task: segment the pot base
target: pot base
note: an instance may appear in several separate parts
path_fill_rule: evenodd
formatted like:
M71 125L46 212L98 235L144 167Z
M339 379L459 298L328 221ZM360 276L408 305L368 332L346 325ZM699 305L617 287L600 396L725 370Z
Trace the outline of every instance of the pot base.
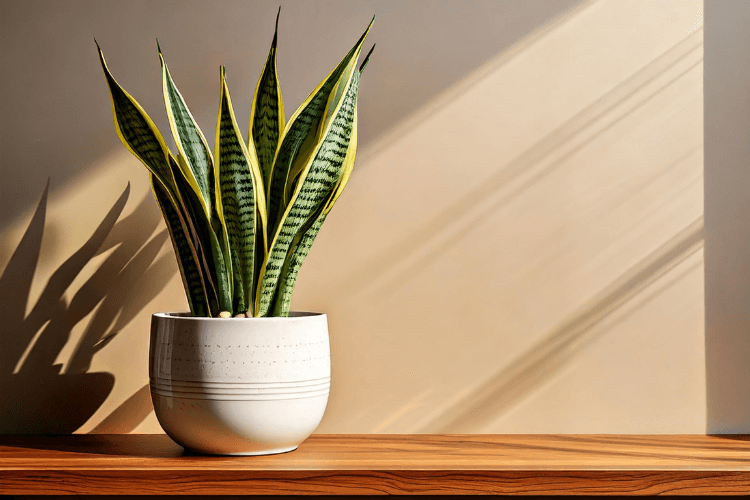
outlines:
M227 456L256 456L280 454L287 453L296 450L299 446L293 446L291 447L281 448L268 450L248 452L219 453L209 453L190 449L186 448L185 450L188 454L193 455Z

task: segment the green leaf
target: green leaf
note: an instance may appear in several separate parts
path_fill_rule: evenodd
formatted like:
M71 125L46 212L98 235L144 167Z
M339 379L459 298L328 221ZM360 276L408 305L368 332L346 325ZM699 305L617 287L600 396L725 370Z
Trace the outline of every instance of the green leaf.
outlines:
M362 49L362 45L374 22L374 18L355 45L336 67L316 88L295 112L286 126L274 160L268 194L268 236L275 234L296 185L296 180L314 155L329 124L324 121L330 106L332 94L340 96L333 109L340 105L341 84L347 86L355 69L356 61Z
M169 150L162 136L151 119L136 100L129 95L115 80L108 69L102 52L97 43L97 48L101 64L110 92L115 128L121 141L130 152L139 159L163 186L174 204L177 205L178 196L175 190L174 178L169 163Z
M359 81L359 73L355 71L348 85L344 98L340 103L323 137L307 165L300 175L300 179L287 209L281 218L281 222L272 242L262 273L262 279L258 290L257 309L259 316L267 316L275 299L278 283L288 256L308 229L324 209L341 181L355 124L356 100Z
M273 309L273 316L287 317L290 311L292 295L299 271L331 209L342 193L350 178L356 156L357 142L357 113L355 109L351 138L344 162L343 161L341 178L329 199L314 219L313 223L308 228L304 228L295 238L281 271Z
M186 161L180 165L189 184L194 191L199 194L202 206L210 219L215 203L213 169L213 160L206 139L196 123L182 96L175 85L172 79L160 49L158 48L162 71L163 91L165 105L169 122L179 154Z
M374 43L370 50L365 57L358 70L359 73L361 77L361 75L368 63L376 45Z
M285 117L281 91L278 79L276 63L276 54L279 14L277 14L275 30L269 54L255 91L251 111L248 149L255 148L263 183L264 195L270 183L270 176L279 139L284 129Z
M151 184L157 203L160 208L168 229L176 256L186 294L192 316L207 316L210 312L204 278L195 248L188 234L185 221L164 187L151 175Z
M240 259L235 248L230 248L233 267L233 280L234 284L233 289L233 307L234 315L241 314L247 314L249 307L247 299L246 301L245 288L243 282L243 278L241 274Z
M199 266L205 279L206 289L209 299L210 315L216 317L222 310L220 304L231 303L231 296L220 299L218 285L223 267L223 255L220 250L220 246L203 208L200 199L200 195L192 190L184 174L184 168L179 168L178 164L182 164L186 161L181 155L177 159L170 157L178 194L180 194L181 204L180 208L186 222L189 235L197 253ZM219 266L215 265L218 258Z
M225 221L232 261L235 297L242 296L244 309L234 311L235 314L246 313L254 297L256 251L263 251L262 247L256 250L255 245L257 232L262 231L262 222L265 204L263 199L261 175L258 166L258 161L246 148L237 124L224 72L223 66L221 72L221 91L219 117L217 123L215 156L218 181L217 193L220 200L219 213Z
M234 293L233 286L233 272L231 258L231 254L226 227L221 219L217 217L213 217L207 227L213 261L216 269L217 291L221 312L228 312L233 315L233 297Z
M273 316L288 317L291 306L292 295L299 271L313 244L315 239L333 206L342 193L350 178L356 157L358 120L356 107L355 109L351 139L343 165L341 179L333 193L312 224L309 228L304 228L295 238L282 268L273 307ZM374 44L365 57L357 72L356 78L360 78L363 70L367 65L374 49Z

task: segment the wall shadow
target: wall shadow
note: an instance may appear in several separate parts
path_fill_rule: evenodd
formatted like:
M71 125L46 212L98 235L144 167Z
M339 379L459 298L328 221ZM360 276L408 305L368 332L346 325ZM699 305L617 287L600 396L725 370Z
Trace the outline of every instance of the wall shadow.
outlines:
M146 196L129 216L119 219L130 195L130 185L127 186L86 242L53 272L36 302L29 308L29 296L38 262L44 233L49 183L43 193L30 223L0 278L0 315L3 319L3 332L0 345L0 434L68 434L80 428L99 408L112 391L116 378L109 372L90 372L92 358L108 345L145 305L161 291L174 273L174 263L167 257L156 258L168 236L164 230L151 237L159 222L159 215L148 209ZM71 339L73 328L91 315L67 363L58 363L58 356ZM93 273L77 290L71 290L72 284L91 260L107 251L111 251ZM148 413L134 412L122 426L136 427ZM139 281L147 273L149 277L149 286L139 286Z
M146 384L127 399L103 420L88 432L91 434L122 434L131 432L142 422L143 422L153 409L150 393L149 384Z

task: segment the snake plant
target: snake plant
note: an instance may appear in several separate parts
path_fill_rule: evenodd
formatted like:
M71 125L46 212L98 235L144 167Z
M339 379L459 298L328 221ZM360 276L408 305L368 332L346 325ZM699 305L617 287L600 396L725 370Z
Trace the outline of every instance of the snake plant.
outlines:
M157 42L162 72L164 102L178 154L172 154L148 113L113 79L97 42L98 54L110 92L115 128L124 146L148 168L153 192L169 231L192 316L231 317L288 316L297 274L327 216L349 180L355 158L357 142L357 96L361 74L373 50L356 66L365 38L373 25L372 21L351 50L286 121L276 66L278 14L276 28L268 56L253 96L247 142L243 137L235 117L223 66L220 70L220 100L213 153L175 84Z

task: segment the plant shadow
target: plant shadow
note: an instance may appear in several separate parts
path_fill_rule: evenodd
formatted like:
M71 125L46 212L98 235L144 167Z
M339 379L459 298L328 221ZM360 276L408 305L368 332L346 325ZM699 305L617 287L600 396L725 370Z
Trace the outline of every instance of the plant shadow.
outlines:
M109 372L90 372L93 356L104 349L150 300L160 293L176 270L170 254L157 258L161 248L168 237L164 230L151 237L159 223L159 214L148 204L146 195L130 215L119 219L130 196L130 185L127 186L88 239L53 272L36 302L29 308L29 297L38 263L45 226L49 181L29 225L0 277L0 316L4 320L0 345L0 434L70 434L87 422L112 392L116 378ZM70 340L73 327L90 317L65 366L56 361ZM74 290L73 283L92 260L106 251L107 255L84 283ZM125 431L133 430L149 412L129 412L134 420L118 426Z

